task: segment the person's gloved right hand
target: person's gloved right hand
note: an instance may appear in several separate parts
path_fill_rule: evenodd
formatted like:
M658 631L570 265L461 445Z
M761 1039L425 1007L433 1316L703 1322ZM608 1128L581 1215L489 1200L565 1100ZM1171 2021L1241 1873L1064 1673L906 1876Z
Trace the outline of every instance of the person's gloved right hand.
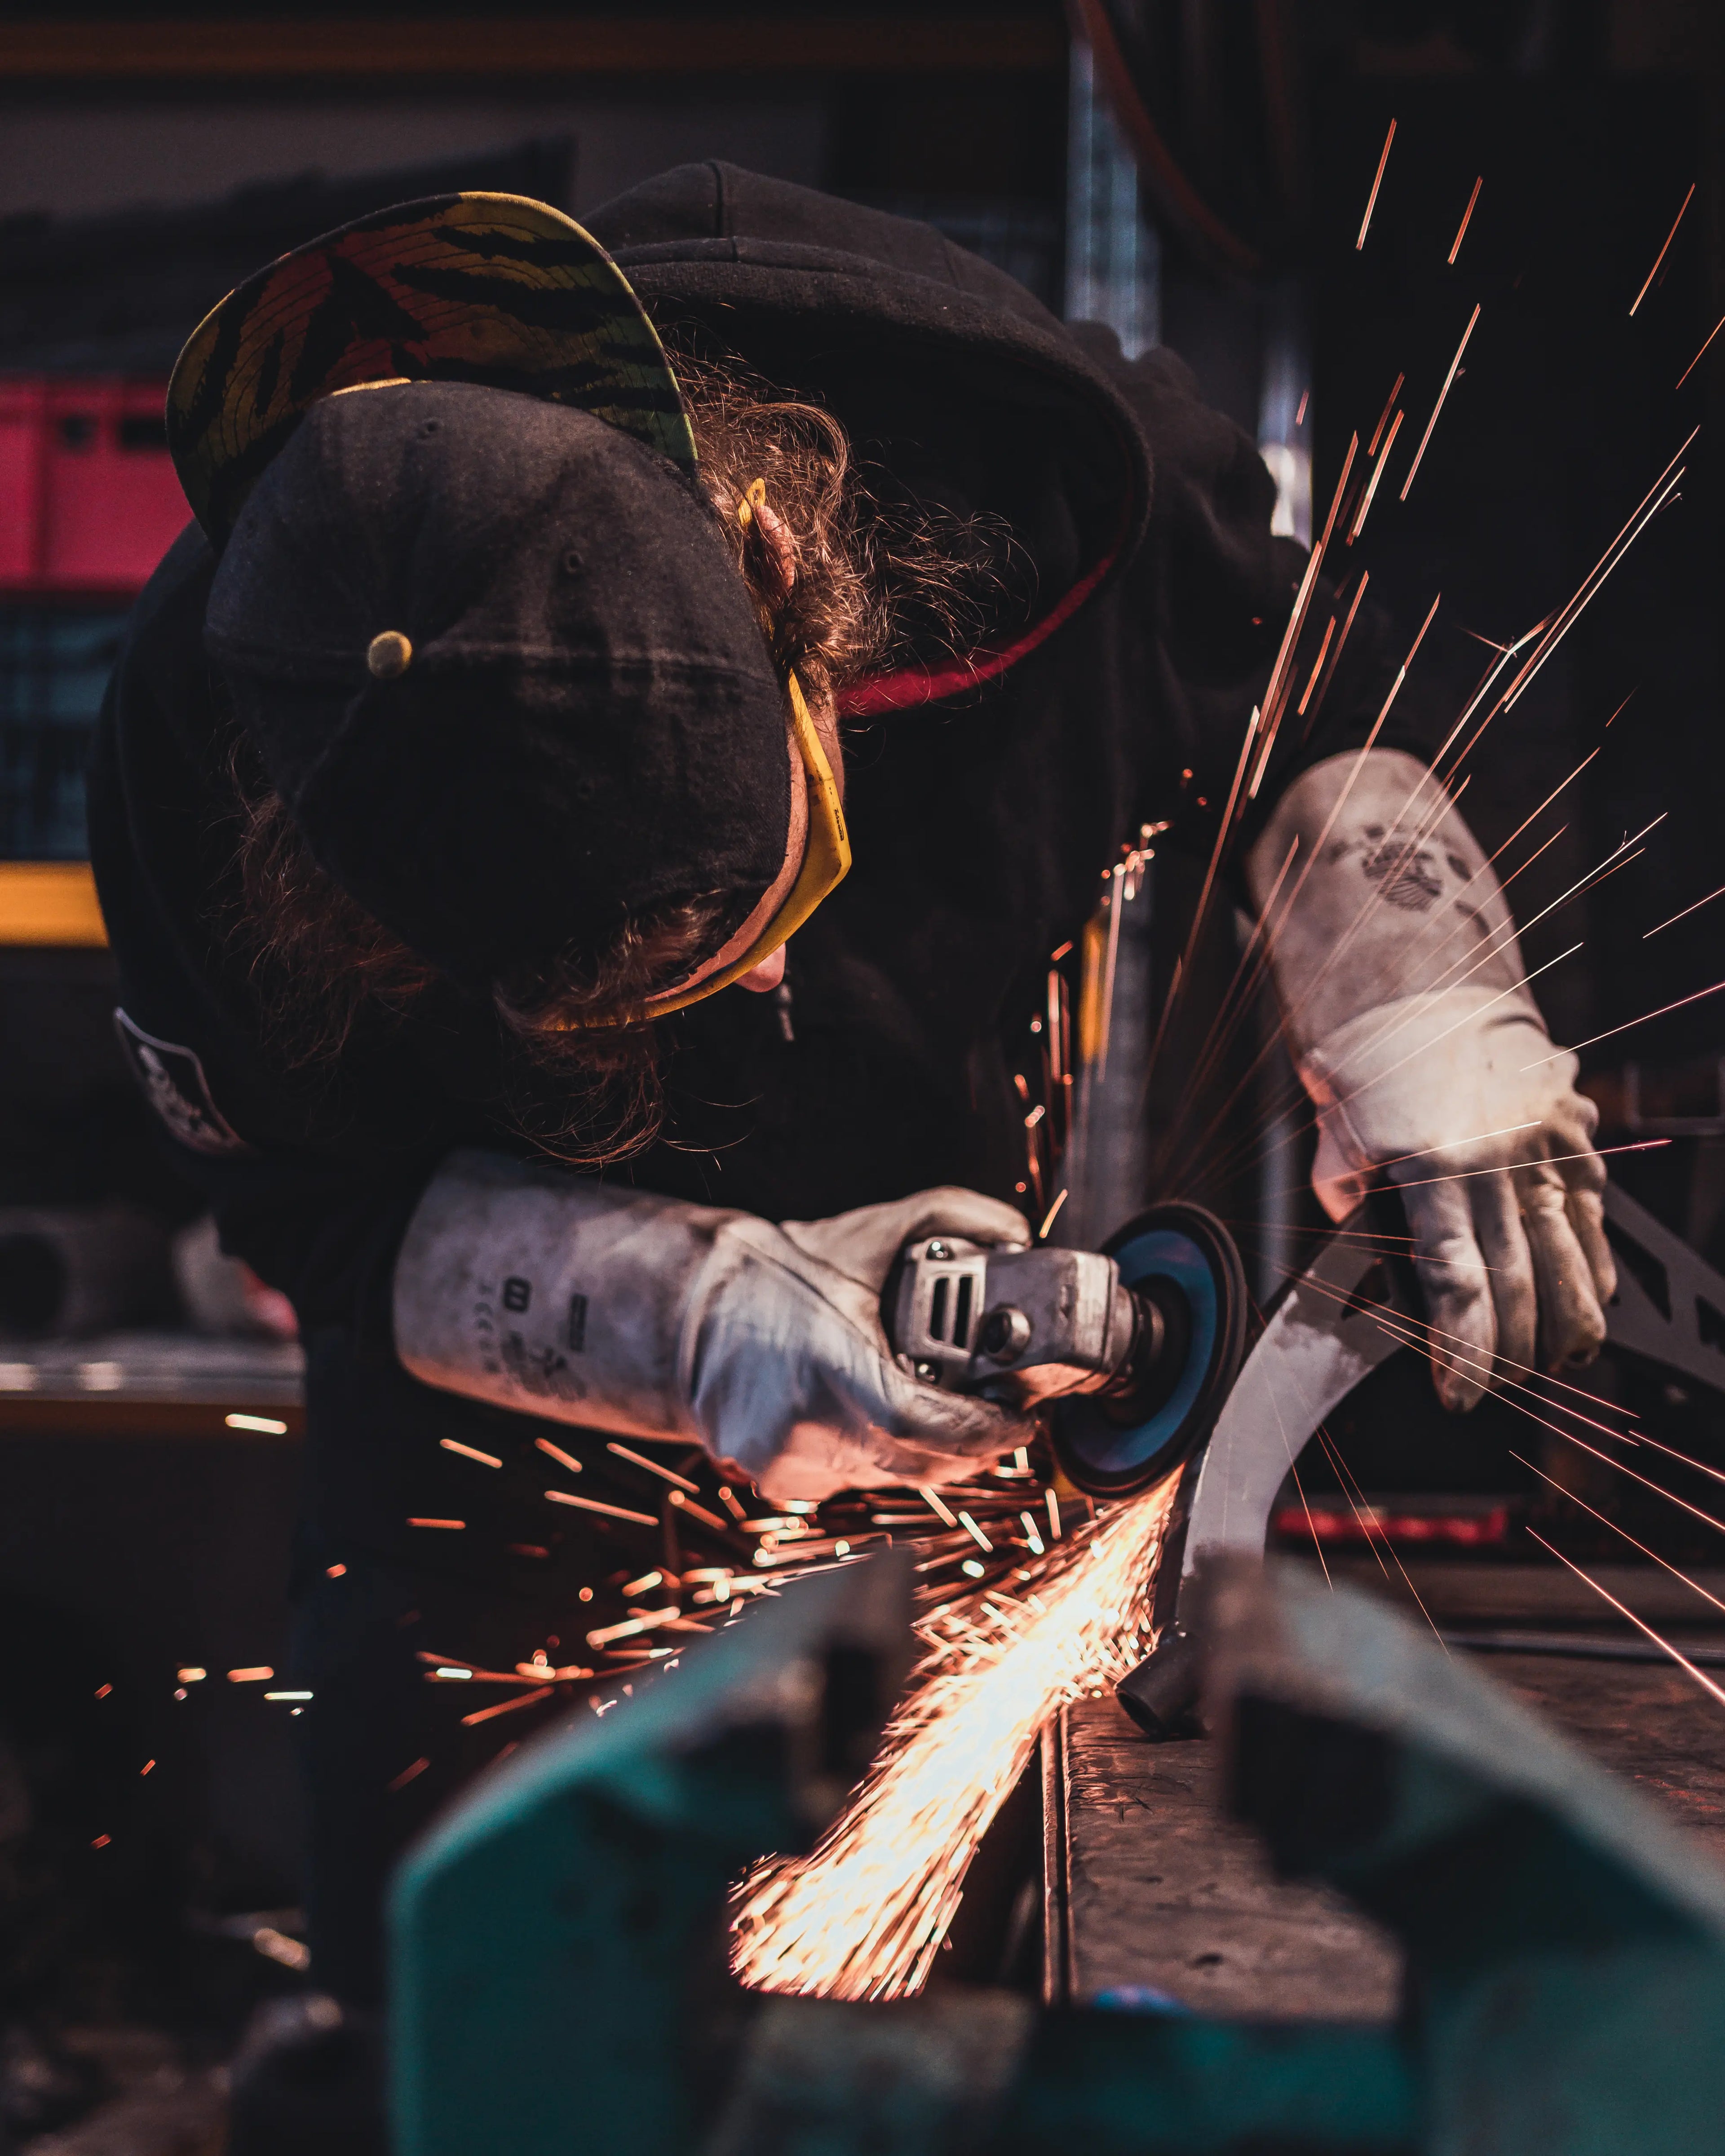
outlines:
M402 1363L424 1383L534 1414L626 1433L688 1435L755 1481L772 1502L819 1498L843 1488L956 1480L983 1459L1028 1442L1034 1425L1000 1407L921 1383L896 1364L881 1322L880 1300L887 1274L904 1243L930 1234L1022 1247L1029 1230L1016 1209L966 1190L944 1188L824 1220L777 1226L747 1214L697 1207L477 1152L453 1154L434 1177L408 1225L393 1280L396 1346Z

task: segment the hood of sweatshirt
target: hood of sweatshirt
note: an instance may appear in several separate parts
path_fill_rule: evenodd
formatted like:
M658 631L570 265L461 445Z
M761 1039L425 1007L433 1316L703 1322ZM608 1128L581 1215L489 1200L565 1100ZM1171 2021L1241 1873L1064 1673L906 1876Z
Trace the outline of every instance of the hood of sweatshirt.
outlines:
M845 426L868 486L882 501L964 519L981 517L998 539L999 571L973 609L961 649L916 644L891 671L851 684L840 700L847 716L875 716L957 693L997 676L1048 639L1115 578L1139 546L1149 518L1151 452L1134 413L1064 326L1013 279L923 224L716 162L678 167L617 198L586 217L586 225L614 257L670 346L717 363L737 362L778 389L823 405Z

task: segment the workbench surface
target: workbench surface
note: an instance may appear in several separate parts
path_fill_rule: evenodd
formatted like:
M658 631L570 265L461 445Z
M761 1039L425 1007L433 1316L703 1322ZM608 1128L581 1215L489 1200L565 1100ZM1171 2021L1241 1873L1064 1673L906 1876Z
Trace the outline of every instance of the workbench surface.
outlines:
M1078 2005L1122 1987L1145 1987L1206 2013L1288 2018L1378 2020L1394 2012L1400 1969L1394 1943L1328 1891L1276 1881L1252 1834L1221 1815L1217 1746L1207 1741L1150 1744L1109 1697L1068 1707L1045 1758L1048 1984L1051 1994ZM1497 1652L1470 1656L1476 1665L1661 1804L1725 1865L1725 1708L1676 1666Z

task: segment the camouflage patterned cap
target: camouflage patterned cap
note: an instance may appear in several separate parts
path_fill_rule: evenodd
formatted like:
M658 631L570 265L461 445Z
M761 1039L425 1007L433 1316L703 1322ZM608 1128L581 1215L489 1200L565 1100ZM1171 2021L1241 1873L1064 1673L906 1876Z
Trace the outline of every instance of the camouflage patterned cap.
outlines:
M515 390L587 411L631 434L686 471L697 461L689 418L669 358L630 285L601 245L574 221L546 204L508 194L463 193L427 198L375 213L284 254L237 288L206 317L181 352L167 393L167 437L184 492L202 526L218 547L226 538L250 489L310 406L334 392L387 381L467 382Z

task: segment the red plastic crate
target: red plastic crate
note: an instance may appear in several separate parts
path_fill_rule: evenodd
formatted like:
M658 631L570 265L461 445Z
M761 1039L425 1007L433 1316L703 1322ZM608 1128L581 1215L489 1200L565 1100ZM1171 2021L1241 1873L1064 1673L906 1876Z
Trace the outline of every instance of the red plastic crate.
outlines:
M141 588L190 515L167 449L162 416L166 384L120 377L0 377L0 594L73 593L131 596Z

